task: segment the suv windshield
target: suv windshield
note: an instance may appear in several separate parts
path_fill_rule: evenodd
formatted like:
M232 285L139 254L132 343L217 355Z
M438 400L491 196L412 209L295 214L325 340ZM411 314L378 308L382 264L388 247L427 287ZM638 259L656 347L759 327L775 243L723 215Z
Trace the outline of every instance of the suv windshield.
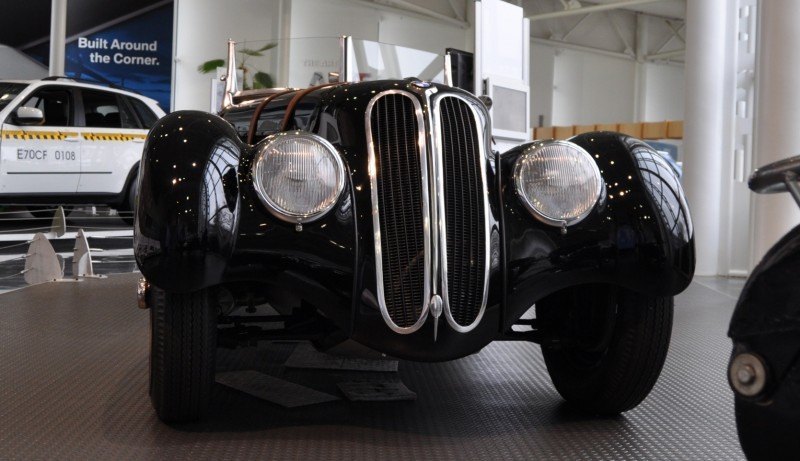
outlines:
M28 84L20 83L0 82L0 110L3 110Z

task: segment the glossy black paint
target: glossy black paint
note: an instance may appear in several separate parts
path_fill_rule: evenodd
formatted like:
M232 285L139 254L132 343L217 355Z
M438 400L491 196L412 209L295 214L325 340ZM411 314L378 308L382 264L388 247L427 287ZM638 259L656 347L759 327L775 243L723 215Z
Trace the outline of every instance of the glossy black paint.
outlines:
M565 287L587 283L609 283L644 292L665 296L676 294L688 286L694 272L694 243L691 221L680 184L669 166L650 148L640 141L615 133L602 132L582 134L570 140L586 149L597 163L604 181L605 193L598 205L585 220L562 233L560 229L540 223L530 215L520 202L513 184L513 168L515 160L531 145L522 145L502 155L503 227L506 245L508 283L505 328L509 328L536 300Z
M301 230L272 216L258 199L249 173L260 144L269 141L269 126L275 127L291 95L278 98L266 108L259 122L261 142L252 147L242 143L244 121L255 105L233 109L224 114L229 122L208 114L187 111L165 117L153 130L145 148L135 241L137 260L144 275L155 285L171 290L188 291L220 284L241 295L252 293L284 311L301 303L314 306L320 315L332 321L345 335L373 348L401 358L429 361L449 360L473 353L493 340L504 338L511 325L537 300L558 289L599 280L666 295L682 291L692 277L694 257L691 225L680 187L666 164L652 163L644 143L610 134L597 134L573 139L597 157L608 188L604 202L586 220L562 235L558 229L539 223L523 208L510 185L514 161L525 145L499 156L489 153L484 160L489 186L491 253L488 307L481 322L473 331L463 334L452 330L442 316L435 342L432 317L418 332L406 335L394 333L384 322L376 301L376 282L365 116L370 99L385 89L404 89L419 99L427 118L429 97L455 92L474 99L462 91L438 85L420 89L409 80L368 82L323 89L310 94L306 103L299 104L293 125L328 139L341 155L350 178L335 208L318 221L303 225ZM617 191L626 191L624 200Z
M134 246L137 263L142 271L153 284L179 292L191 291L220 282L235 248L240 211L237 175L238 159L247 148L239 141L230 125L218 117L198 111L179 111L162 118L151 130L146 143L140 169L139 193L134 232Z
M645 143L617 133L598 132L580 135L571 139L590 153L597 163L604 181L605 193L598 205L584 221L569 228L565 234L555 227L543 224L532 217L517 198L512 176L514 162L531 144L523 145L502 154L503 177L501 187L503 202L503 223L508 281L504 328L508 329L537 300L562 288L587 283L610 283L646 293L664 296L677 294L688 286L694 271L694 244L691 220L680 183L668 165Z
M797 156L780 160L758 168L751 175L748 181L749 188L755 192L760 193L776 193L788 191L785 182L786 180L797 182L797 178L800 173L800 156Z

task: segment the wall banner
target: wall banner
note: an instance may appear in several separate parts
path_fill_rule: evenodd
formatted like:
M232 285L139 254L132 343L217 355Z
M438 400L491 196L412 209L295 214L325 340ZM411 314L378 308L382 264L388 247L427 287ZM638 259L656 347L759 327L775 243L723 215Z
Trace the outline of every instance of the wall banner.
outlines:
M89 34L81 35L67 44L66 53L65 72L66 76L116 85L152 98L157 100L163 109L169 113L170 104L173 39L173 7L172 2Z

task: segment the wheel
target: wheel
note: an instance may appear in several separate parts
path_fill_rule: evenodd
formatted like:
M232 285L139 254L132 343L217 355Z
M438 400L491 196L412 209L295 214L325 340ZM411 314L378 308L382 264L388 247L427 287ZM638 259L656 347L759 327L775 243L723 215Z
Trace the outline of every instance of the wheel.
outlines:
M738 396L735 397L735 415L737 427L737 432L741 447L748 460L796 460L800 449L800 440L797 436L800 426L800 418L797 404L799 399L796 390L793 389L779 396L779 400L762 402L749 401ZM800 374L795 368L794 375L787 378L796 380Z
M728 380L734 395L736 424L740 445L748 460L782 460L797 459L800 452L800 406L800 335L794 331L783 331L751 336L747 341L735 341L728 369Z
M216 305L207 289L189 293L170 293L153 286L148 293L148 301L151 319L150 396L158 417L164 422L185 422L199 419L207 408L214 380L216 345L216 326L217 312Z
M133 225L135 220L135 207L138 194L138 177L134 177L130 184L124 201L122 205L118 207L118 212L121 219L128 225Z
M564 399L581 410L597 415L612 416L636 407L649 393L657 380L665 360L671 335L673 311L673 298L649 296L605 285L588 285L559 292L536 303L536 311L545 339L542 344L542 353L553 384Z

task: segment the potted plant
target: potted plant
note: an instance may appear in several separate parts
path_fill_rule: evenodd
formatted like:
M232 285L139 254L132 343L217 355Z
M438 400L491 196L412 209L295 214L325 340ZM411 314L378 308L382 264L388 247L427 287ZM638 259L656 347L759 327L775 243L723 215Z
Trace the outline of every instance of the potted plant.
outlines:
M269 88L274 87L274 82L270 74L253 68L247 64L247 60L252 57L260 57L264 56L264 52L277 46L277 43L268 43L257 49L247 48L243 47L237 50L238 69L242 71L243 76L242 81L242 90L252 89ZM225 66L225 59L213 59L204 62L198 66L197 70L203 74L214 72L218 68Z

